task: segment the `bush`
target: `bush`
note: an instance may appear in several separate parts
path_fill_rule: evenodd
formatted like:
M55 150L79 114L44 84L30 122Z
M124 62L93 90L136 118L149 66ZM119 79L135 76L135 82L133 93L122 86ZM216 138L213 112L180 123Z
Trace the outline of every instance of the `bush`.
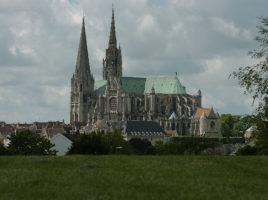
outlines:
M133 149L135 154L155 154L155 152L154 148L151 143L151 142L146 139L136 138L131 138L129 141L129 143Z
M194 141L200 143L198 142L209 143L217 143L230 144L241 143L245 143L245 139L242 137L203 137L185 136L180 136L176 137L172 137L171 140L171 141L175 142L182 141L180 142L185 142Z
M28 130L15 134L11 134L9 137L10 143L8 147L9 152L14 155L55 155L57 151L51 149L54 145L47 139L38 135L38 134L32 132Z
M75 141L73 143L68 153L69 154L108 154L109 150L109 148L105 141L102 139L102 135L94 133L94 134L87 135L83 135L78 139Z
M10 154L7 148L5 148L3 144L0 142L0 155L9 155Z
M80 138L75 141L74 141L69 151L68 150L68 154L96 154L100 155L107 154L119 154L117 153L123 154L128 152L128 144L124 139L119 129L114 129L114 130L111 134L106 135L99 133L95 133L87 135L83 135L79 137Z
M106 141L107 141L107 145L109 146L109 153L112 154L122 154L129 153L129 145L127 141L125 141L120 130L118 129L114 129L113 132L107 135L103 136Z
M250 147L252 146L247 145L239 149L236 153L236 155L257 155L258 150L256 146Z
M157 142L155 146L155 153L161 155L171 154L175 155L194 154L199 154L204 150L208 148L211 148L217 145L221 144L221 142L219 142L219 138L214 138L198 137L185 136L181 137L174 137L170 139L170 141L164 144L163 142Z

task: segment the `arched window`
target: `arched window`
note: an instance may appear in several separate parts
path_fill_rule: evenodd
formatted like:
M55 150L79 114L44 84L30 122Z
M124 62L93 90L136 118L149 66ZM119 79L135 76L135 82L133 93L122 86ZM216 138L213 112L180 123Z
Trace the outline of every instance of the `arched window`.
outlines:
M137 107L138 109L141 104L140 99L137 99Z
M175 130L175 123L172 123L172 130Z
M213 129L215 128L215 122L213 120L210 124L210 128Z
M82 84L80 84L80 92L82 92Z
M166 108L164 105L163 105L161 108L161 112L164 116Z
M110 101L110 110L112 111L116 111L117 109L117 99L115 98L111 98Z

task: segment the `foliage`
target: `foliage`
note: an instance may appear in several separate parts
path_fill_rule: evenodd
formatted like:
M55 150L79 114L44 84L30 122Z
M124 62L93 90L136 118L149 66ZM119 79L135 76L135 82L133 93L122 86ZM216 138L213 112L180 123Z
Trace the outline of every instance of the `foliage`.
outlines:
M83 135L80 137L75 141L73 143L68 153L69 154L95 154L102 155L107 154L126 153L128 149L128 144L124 139L122 135L120 130L116 129L111 133L106 135L99 133L95 133L87 135Z
M174 155L178 155L193 154L197 155L202 153L202 151L208 148L216 146L223 143L218 139L220 138L215 138L197 137L187 136L183 136L181 137L173 137L169 142L165 143L161 142L157 142L155 146L155 153L159 155L168 155L166 154Z
M167 155L169 154L168 150L167 145L165 145L163 141L157 141L154 146L154 148L155 154L160 155Z
M109 145L109 152L110 154L125 153L128 151L128 144L124 139L120 130L121 129L114 129L112 133L111 133L106 136L104 136L107 142L107 145Z
M154 149L151 143L151 142L146 139L136 138L132 138L129 140L129 144L134 148L134 152L137 154L154 154Z
M255 133L257 139L256 144L257 149L258 147L258 154L267 155L268 155L268 98L266 98L265 101L265 105L263 109L263 112L259 112L255 117L255 121L256 123L257 129Z
M172 137L171 140L171 141L175 142L182 141L180 142L189 141L195 141L195 143L202 142L213 143L217 143L230 144L243 143L245 142L244 138L240 137L202 137L184 136L180 136L176 137Z
M9 136L10 143L8 147L9 152L14 155L55 155L57 151L51 149L54 145L47 139L39 135L28 130L15 134L14 133Z
M0 155L7 155L11 154L9 153L8 148L7 150L1 142L0 143Z
M180 136L178 137L172 137L169 142L165 143L161 142L162 141L156 142L156 143L154 147L155 153L158 155L179 155L192 154L197 155L202 154L204 150L208 148L212 148L219 145L226 144L242 144L245 142L244 138L240 137L224 137L220 138L216 137L215 138L209 137L202 137L184 136Z
M238 149L238 152L237 150L236 155L257 155L258 150L256 146L253 146L253 147L249 145L246 145L245 147Z
M97 134L95 133L93 134L80 136L77 140L73 142L71 147L68 153L71 154L100 154L98 155L104 154L108 154L109 152L109 147L106 142L103 138L101 134Z
M170 153L173 154L195 154L195 155L199 154L204 150L208 148L210 148L220 144L216 139L212 139L204 137L183 137L183 139L181 140L176 139L178 140L172 139L174 140L168 143L167 143L169 150Z
M254 50L248 53L254 59L256 59L258 63L251 66L241 67L238 70L238 72L233 72L232 76L238 79L240 86L245 89L245 93L253 95L253 104L256 99L259 101L258 107L256 111L256 115L253 118L256 124L257 128L257 132L255 132L257 139L257 143L259 151L258 153L266 154L267 150L268 142L268 124L267 126L268 120L267 112L268 100L268 17L260 17L262 25L261 26L257 26L259 34L255 39L259 44L259 48Z
M247 129L251 127L254 123L254 121L252 118L252 116L248 115L244 116L227 114L222 114L221 117L220 125L221 127L221 132L224 138L225 137L243 137L243 135Z
M267 65L268 59L268 18L263 17L259 18L261 20L262 26L257 26L260 35L254 38L258 43L259 41L259 48L249 52L249 54L253 58L258 60L259 62L256 64L252 66L240 67L238 71L239 72L233 72L233 77L237 78L239 82L239 85L243 88L245 88L245 93L248 93L253 95L253 100L258 99L260 100L260 107L261 109L264 105L264 99L267 97L268 93L268 77L267 79L268 71L268 63Z

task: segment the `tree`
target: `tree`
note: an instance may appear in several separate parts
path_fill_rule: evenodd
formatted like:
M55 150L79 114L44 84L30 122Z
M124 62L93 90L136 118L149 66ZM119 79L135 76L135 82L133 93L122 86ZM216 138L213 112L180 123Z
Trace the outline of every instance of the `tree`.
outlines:
M230 137L232 136L232 132L234 123L234 120L231 114L222 114L221 116L220 127L221 125L221 130L223 137Z
M104 136L108 145L109 145L109 153L113 154L116 153L127 153L128 151L128 142L124 140L123 136L120 129L117 129L115 128L112 133L111 133L106 136Z
M8 149L11 154L18 155L55 155L57 151L51 149L54 145L47 139L38 135L38 134L32 132L28 130L15 134L14 133L9 136L10 144L9 143Z
M259 107L259 109L263 109L265 105L265 99L267 98L268 92L268 63L267 65L268 59L268 18L262 17L258 19L260 19L263 26L256 26L258 27L260 36L255 36L255 40L260 43L259 48L249 52L249 54L253 59L257 59L258 63L252 66L240 67L237 72L233 72L233 77L238 79L239 83L239 85L243 88L245 88L245 93L252 94L253 96L253 101L257 100L256 99L260 100Z
M238 120L234 123L233 128L233 136L238 137L243 137L243 136L247 129L251 127L254 123L253 119L252 121L252 116L248 115L244 116L239 116Z
M248 128L254 124L254 123L251 116L249 115L244 116L227 114L222 114L220 123L222 134L225 137L242 137L245 132Z
M257 99L259 102L258 107L254 116L254 120L257 126L256 136L257 138L257 145L261 146L268 149L268 114L267 110L268 102L268 17L260 17L261 26L257 26L259 35L254 38L259 44L259 48L249 52L252 58L257 60L258 63L251 66L239 67L238 72L234 72L230 75L237 79L240 86L245 89L244 93L252 95L253 99L253 104Z

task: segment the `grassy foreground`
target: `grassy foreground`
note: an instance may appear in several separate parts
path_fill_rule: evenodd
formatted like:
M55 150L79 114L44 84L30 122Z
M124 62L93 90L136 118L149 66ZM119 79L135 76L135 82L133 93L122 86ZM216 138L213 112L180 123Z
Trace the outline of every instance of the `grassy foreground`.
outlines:
M37 156L31 157L6 157L0 156L0 199L79 199L112 199L116 200L121 199L192 199L211 199L215 200L226 199L268 199L268 157L252 157L184 156L76 156L54 157Z

